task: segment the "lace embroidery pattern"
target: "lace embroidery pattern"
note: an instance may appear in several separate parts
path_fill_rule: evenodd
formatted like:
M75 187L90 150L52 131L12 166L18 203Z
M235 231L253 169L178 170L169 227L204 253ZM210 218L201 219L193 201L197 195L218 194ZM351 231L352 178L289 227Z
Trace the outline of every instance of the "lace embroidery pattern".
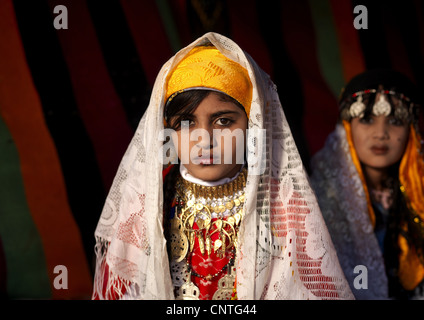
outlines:
M145 199L145 195L139 195L140 207L139 212L131 214L128 220L120 224L118 228L117 234L116 238L136 247L141 250L148 252L149 250L149 242L147 236L147 232L145 223L144 218L145 206L144 208Z

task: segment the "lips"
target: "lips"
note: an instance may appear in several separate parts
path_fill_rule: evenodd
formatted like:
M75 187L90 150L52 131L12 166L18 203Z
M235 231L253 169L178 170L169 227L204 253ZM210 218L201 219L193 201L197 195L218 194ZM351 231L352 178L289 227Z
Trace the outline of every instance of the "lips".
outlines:
M213 155L203 155L199 157L197 157L195 158L193 162L193 163L201 165L212 165L214 163L214 159Z
M209 165L213 164L214 159L213 158L213 157L209 158L199 158L198 161L199 159L199 164L204 165Z
M377 155L382 155L386 154L389 150L388 146L383 145L381 146L372 146L371 149L372 152Z

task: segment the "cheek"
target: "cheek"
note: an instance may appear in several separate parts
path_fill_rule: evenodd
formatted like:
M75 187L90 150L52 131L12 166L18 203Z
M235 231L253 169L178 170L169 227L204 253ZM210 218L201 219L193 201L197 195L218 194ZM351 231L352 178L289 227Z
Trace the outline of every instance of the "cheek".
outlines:
M405 134L401 134L396 137L395 142L396 140L396 144L397 154L398 152L401 156L403 154L407 145L409 136L408 135L406 132Z
M353 145L356 151L356 153L360 161L363 162L366 160L367 156L367 136L366 132L362 131L354 131L352 128L352 139Z
M185 133L186 134L182 134L182 131L177 131L172 134L172 142L173 142L177 152L178 156L179 159L186 165L191 163L191 157L193 157L199 155L194 152L192 154L192 149L198 144L200 140L196 140L196 139L192 137L192 142L190 139L190 131ZM202 149L198 148L194 149L199 151Z
M403 137L398 137L396 141L397 143L398 148L403 150L406 146L407 142L407 138Z
M227 136L228 137L220 137L222 138L217 140L222 150L228 148L228 150L232 150L232 153L235 154L237 149L243 149L245 148L246 138L246 130L240 129L242 128L238 128L231 132L231 137ZM229 145L231 142L231 146Z
M356 132L352 130L352 141L355 148L355 149L359 149L363 148L365 143L367 139L367 135L363 132Z
M171 137L173 145L176 147L176 150L178 154L178 157L181 158L180 156L181 154L181 135L180 131L176 131L178 132L174 132Z
M407 146L406 145L407 142L409 137L408 133L402 133L397 136L397 142L402 145L403 145Z

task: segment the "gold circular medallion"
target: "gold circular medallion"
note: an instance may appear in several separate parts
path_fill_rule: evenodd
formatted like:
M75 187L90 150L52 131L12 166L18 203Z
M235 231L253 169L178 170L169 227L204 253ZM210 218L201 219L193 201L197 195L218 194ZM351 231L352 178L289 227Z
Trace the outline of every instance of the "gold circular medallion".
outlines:
M228 210L231 210L234 206L234 202L235 201L231 200L227 202L226 203L225 205Z
M182 231L176 229L172 229L174 230L171 230L170 239L171 257L177 262L181 262L186 256L188 252L189 246L188 240L186 236Z

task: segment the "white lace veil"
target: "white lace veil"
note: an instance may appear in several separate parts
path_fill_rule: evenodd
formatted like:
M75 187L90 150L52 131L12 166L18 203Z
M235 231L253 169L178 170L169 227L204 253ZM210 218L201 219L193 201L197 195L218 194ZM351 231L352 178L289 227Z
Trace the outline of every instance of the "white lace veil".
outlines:
M244 214L239 233L237 275L237 295L239 299L349 299L353 297L338 261L336 253L305 171L280 103L275 86L270 79L242 49L230 39L215 33L207 33L179 52L164 64L156 80L148 107L122 160L107 199L95 233L97 259L94 292L103 298L104 289L119 292L125 286L126 298L137 299L174 299L163 227L162 162L158 151L163 143L158 136L163 127L163 115L165 83L168 73L194 46L210 42L223 54L247 69L253 86L252 104L249 119L249 129L266 129L266 141L263 157L266 171L260 175L254 174L256 168L249 163ZM247 136L253 146L261 142L253 136ZM108 282L104 283L106 271Z

